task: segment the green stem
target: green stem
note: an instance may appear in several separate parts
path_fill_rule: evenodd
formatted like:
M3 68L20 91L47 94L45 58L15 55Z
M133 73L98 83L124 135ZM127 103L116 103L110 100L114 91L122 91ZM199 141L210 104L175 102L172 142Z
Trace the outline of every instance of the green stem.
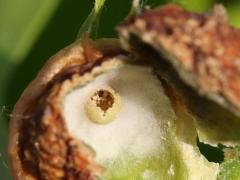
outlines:
M105 3L105 0L95 0L95 3L93 8L91 12L88 16L87 18L80 28L78 33L77 40L81 39L81 38L84 34L88 34L90 37L94 39L97 38L98 34L98 30L100 18L103 7Z

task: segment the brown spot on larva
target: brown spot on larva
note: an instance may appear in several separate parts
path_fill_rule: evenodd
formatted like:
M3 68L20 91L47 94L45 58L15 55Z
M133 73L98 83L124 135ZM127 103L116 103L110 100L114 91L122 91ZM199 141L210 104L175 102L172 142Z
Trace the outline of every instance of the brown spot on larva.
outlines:
M100 107L103 111L107 111L107 109L111 108L114 102L114 98L112 94L108 91L103 89L101 89L94 93L94 94L91 98L91 100L95 102L96 104L96 106Z

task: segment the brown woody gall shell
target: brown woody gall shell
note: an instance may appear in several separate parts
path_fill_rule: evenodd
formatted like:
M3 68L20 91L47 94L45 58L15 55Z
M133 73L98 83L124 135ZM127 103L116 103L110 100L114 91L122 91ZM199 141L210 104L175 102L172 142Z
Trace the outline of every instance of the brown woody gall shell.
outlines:
M224 8L220 5L215 6L214 11L204 14L190 13L179 6L174 4L169 4L156 9L143 11L139 16L130 18L117 28L123 41L130 41L133 36L137 37L141 41L145 43L164 56L175 69L182 80L185 83L198 91L201 95L205 95L221 104L225 101L232 109L239 110L240 108L240 85L239 81L240 69L240 31L230 26L228 22L226 13ZM133 46L131 47L133 51L138 48Z
M137 16L131 17L126 20L117 28L119 33L121 42L126 49L140 58L153 64L161 79L167 83L171 83L170 87L179 94L179 98L183 99L182 103L186 104L188 108L198 118L197 122L200 138L203 142L215 144L222 143L226 145L236 145L240 143L240 135L239 131L240 125L240 80L240 30L230 27L224 7L220 5L216 5L212 11L204 14L190 12L175 4L168 4L152 10L145 10Z
M112 58L120 54L124 54L124 51L120 48L119 43L115 40L109 40L101 39L94 42L87 38L83 40L75 43L65 48L49 59L37 76L31 83L23 93L14 108L13 115L10 122L9 144L8 149L12 172L14 179L51 179L55 180L60 179L93 179L102 174L103 168L94 161L94 152L90 149L82 142L76 141L69 133L64 122L60 107L61 100L65 94L72 88L91 79L97 74L118 64L118 61L111 61ZM91 72L85 79L81 77L87 72ZM92 68L100 66L102 67L92 72Z

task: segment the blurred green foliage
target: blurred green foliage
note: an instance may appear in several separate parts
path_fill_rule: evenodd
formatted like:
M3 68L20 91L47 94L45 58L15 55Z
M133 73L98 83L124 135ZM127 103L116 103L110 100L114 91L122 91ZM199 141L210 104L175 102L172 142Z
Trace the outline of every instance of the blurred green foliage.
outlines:
M12 74L17 67L27 54L31 48L40 33L52 15L59 4L60 0L38 0L40 1L24 0L21 1L17 0L0 0L0 69L0 135L0 178L4 180L10 179L9 170L6 153L7 139L7 125L6 121L8 120L11 109L11 105L5 104L7 97L6 93L8 89L9 80ZM15 88L19 88L16 85Z
M80 26L88 15L93 7L93 0L39 0L35 1L31 0L0 0L0 180L10 180L9 170L6 153L7 139L7 132L8 120L12 109L15 103L26 86L31 81L47 59L61 49L75 40ZM131 7L131 1L127 0L107 0L105 7L104 6L100 24L100 28L98 32L99 37L113 37L117 35L114 28L128 13ZM188 9L199 12L208 10L216 1L212 0L171 0L182 5ZM237 1L222 1L228 10L231 17L231 23L240 26L240 3ZM143 1L150 6L156 6L160 4L170 2L170 0L147 0Z
M229 17L230 22L233 26L240 27L240 1L236 0L224 0L220 1L225 7L227 10Z

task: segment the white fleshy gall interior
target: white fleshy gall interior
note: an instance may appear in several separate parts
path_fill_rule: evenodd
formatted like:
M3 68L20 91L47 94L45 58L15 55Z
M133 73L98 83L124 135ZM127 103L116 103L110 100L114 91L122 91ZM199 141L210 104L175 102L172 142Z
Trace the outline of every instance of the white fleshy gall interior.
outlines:
M182 151L178 141L175 135L175 121L176 117L169 100L165 94L160 81L153 73L151 67L135 65L125 64L117 68L115 68L97 76L91 81L83 86L74 89L66 95L63 104L63 111L67 127L72 136L88 144L96 153L96 161L108 169L104 179L174 179L185 179L192 176L186 172L187 170L184 157L181 156ZM111 122L107 124L98 124L93 122L89 119L85 110L85 105L90 95L101 87L111 87L121 97L121 108L115 119ZM196 161L201 158L198 153L190 152L196 155ZM209 168L203 162L202 166ZM201 172L198 178L201 179Z
M117 159L121 153L126 152L130 153L137 157L141 157L158 153L161 146L161 137L162 137L159 118L165 118L169 115L164 112L165 107L161 108L161 106L170 106L166 97L164 97L163 90L159 80L153 74L151 68L142 66L132 65L123 65L123 66L98 76L86 85L78 89L74 90L65 97L64 106L64 112L68 129L76 137L82 140L96 151L96 158L99 163L111 159ZM112 123L103 125L99 125L91 121L86 114L84 106L90 94L100 88L106 86L110 86L120 95L122 104L120 112ZM154 107L160 107L157 109Z

